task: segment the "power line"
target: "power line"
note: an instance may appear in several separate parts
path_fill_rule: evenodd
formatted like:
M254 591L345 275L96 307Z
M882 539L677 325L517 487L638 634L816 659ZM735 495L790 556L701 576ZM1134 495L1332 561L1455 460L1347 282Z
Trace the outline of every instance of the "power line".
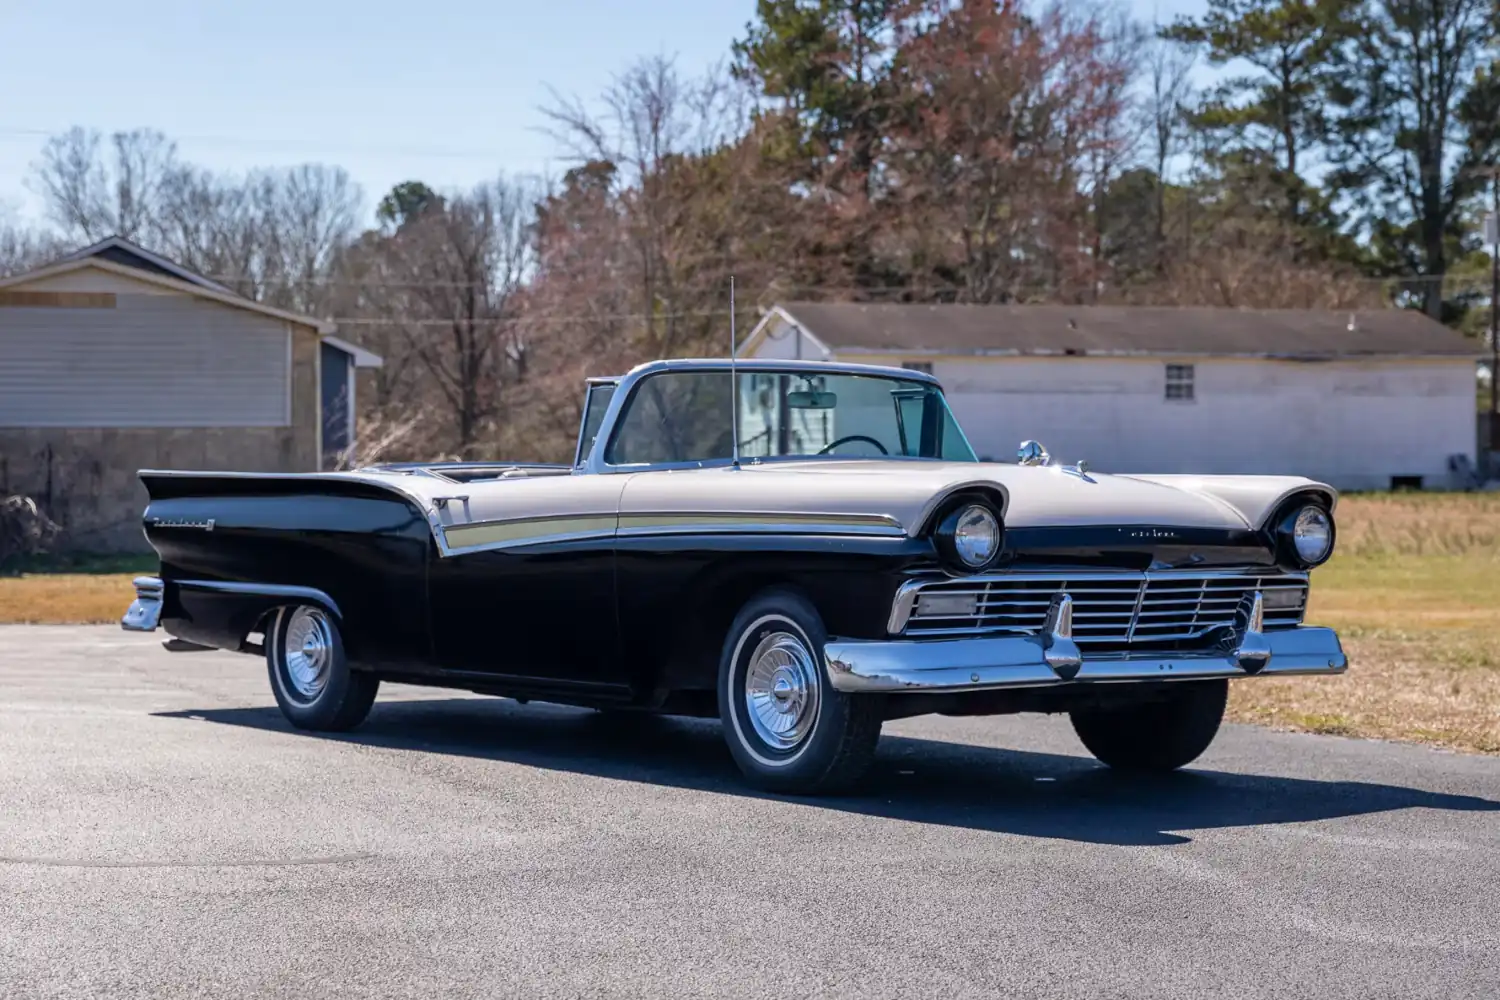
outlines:
M465 289L485 285L484 281L399 280L351 277L332 274L305 276L278 282L261 275L225 272L203 272L203 276L222 283L249 282L253 283L327 287L429 289L452 288ZM894 285L808 284L785 283L772 278L764 284L779 293L802 291L830 294L884 294L962 292L968 288L965 284L938 279ZM1467 283L1486 283L1489 276L1478 273L1453 273L1403 276L1337 275L1311 265L1285 269L1282 274L1326 278L1336 282L1390 286L1439 282L1461 285ZM551 265L540 274L541 278L581 278L596 282L620 275L622 269L607 267L562 268ZM697 256L676 256L668 267L688 268L701 263L730 267L720 253L710 252ZM1056 283L1004 283L1005 289L1020 293L1056 294ZM710 275L706 279L713 284L727 281L727 271L722 275ZM1127 290L1131 286L1119 285L1119 290Z
M334 153L462 159L486 159L502 163L508 158L506 153L498 149L458 148L351 143L326 143L315 139L299 138L245 137L209 134L175 134L167 136L169 142L251 148L280 149L294 151L298 149ZM64 133L52 130L0 127L0 139L47 139Z
M370 317L329 317L328 321L339 325L418 326L437 326L450 327L456 324L471 323L475 325L495 324L523 320L529 323L587 324L599 322L727 317L731 314L727 308L710 309L594 314L570 314L526 313L509 317L477 317L472 320L462 317L412 319L408 318Z

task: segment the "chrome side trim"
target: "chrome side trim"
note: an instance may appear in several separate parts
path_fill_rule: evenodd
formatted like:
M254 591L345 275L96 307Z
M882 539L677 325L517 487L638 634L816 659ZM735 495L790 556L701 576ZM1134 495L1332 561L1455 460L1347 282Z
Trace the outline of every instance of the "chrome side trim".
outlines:
M338 617L342 618L342 613L335 601L323 590L301 586L202 580L175 580L173 585L185 589L204 590L212 592L297 599L321 604Z
M1257 671L1250 671L1239 659L1237 652L1216 648L1193 654L1080 655L1079 668L1073 678L1065 678L1048 663L1043 636L989 637L936 640L836 640L824 645L824 657L830 683L836 690L853 693L954 692L1061 686L1066 684L1115 683L1265 676L1342 674L1347 668L1347 660L1336 633L1329 628L1305 626L1263 634L1269 657Z
M899 521L888 515L853 513L721 512L664 512L660 513L621 513L619 520L619 534L657 534L690 532L753 533L819 533L885 535L895 537L903 536L905 532Z
M443 526L439 534L441 555L445 557L492 550L579 540L690 534L800 534L905 537L900 522L886 515L819 513L749 512L647 512L620 514L596 513L503 519Z
M586 514L504 519L445 525L441 531L446 556L482 550L587 538L609 538L615 533L617 520L614 514Z
M164 585L161 579L154 577L137 577L133 581L136 596L121 619L121 628L132 631L149 632L154 631L158 626L163 603Z

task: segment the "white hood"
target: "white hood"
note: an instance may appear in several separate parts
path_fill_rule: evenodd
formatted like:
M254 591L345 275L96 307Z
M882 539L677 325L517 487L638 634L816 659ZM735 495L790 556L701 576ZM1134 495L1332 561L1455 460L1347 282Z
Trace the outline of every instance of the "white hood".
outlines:
M1003 494L1005 524L1016 527L1130 525L1239 529L1259 527L1283 498L1301 490L1317 490L1334 499L1332 488L1302 477L1266 476L1125 476L1088 472L1085 478L1058 466L1023 466L992 463L952 463L917 461L820 461L748 464L737 470L718 468L649 472L631 476L621 498L621 513L732 511L765 513L881 515L895 520L911 535L920 530L929 513L946 497L959 489L981 487Z

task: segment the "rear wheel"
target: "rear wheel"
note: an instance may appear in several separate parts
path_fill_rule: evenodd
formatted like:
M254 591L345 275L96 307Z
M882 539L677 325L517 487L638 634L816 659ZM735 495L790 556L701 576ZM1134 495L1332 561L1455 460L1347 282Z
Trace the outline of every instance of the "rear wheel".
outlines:
M822 666L822 651L828 638L817 611L805 597L779 587L762 593L745 604L730 627L721 655L718 698L726 741L739 768L756 786L784 793L829 793L847 788L863 774L872 759L881 728L883 707L877 696L846 694L833 689Z
M1071 720L1076 733L1089 751L1102 762L1116 769L1136 771L1165 772L1185 766L1203 753L1214 739L1220 727L1227 699L1228 680L1177 682L1168 685L1164 701L1117 708L1078 710L1071 713Z
M274 696L284 716L297 728L322 731L340 731L355 727L367 717L378 691L379 681L374 675L350 670L339 629L331 614L319 607L303 605L278 608L268 629L266 647L268 672Z

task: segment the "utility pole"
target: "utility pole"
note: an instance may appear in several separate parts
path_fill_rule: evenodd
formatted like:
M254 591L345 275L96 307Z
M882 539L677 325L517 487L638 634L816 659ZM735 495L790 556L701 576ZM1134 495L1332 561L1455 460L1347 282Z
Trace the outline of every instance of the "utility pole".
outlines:
M1495 436L1500 417L1500 168L1491 167L1491 174L1493 197L1493 211L1487 220L1486 237L1490 245L1492 261L1492 279L1490 309L1491 345L1491 414L1490 419L1491 431L1490 450L1495 451L1497 443Z
M1473 169L1473 174L1489 176L1492 188L1492 211L1484 220L1483 240L1489 247L1491 259L1490 336L1490 367L1489 371L1491 387L1488 426L1487 455L1480 456L1487 475L1494 476L1496 471L1491 465L1490 456L1500 451L1500 163Z

